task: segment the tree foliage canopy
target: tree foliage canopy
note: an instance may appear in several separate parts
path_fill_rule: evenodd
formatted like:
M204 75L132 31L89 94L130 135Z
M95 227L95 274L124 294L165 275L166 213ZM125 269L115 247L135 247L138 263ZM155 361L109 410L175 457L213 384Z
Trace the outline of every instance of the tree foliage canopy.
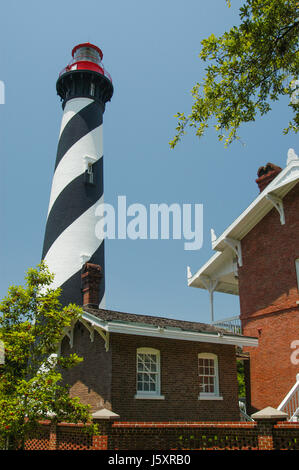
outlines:
M89 406L82 405L78 399L69 397L69 387L62 385L62 370L78 364L83 360L74 353L66 357L57 356L57 348L64 334L64 330L69 327L80 318L82 311L78 306L70 304L62 309L59 301L60 289L53 290L50 286L54 279L43 262L35 269L29 269L26 278L26 286L11 286L7 295L0 304L0 339L5 348L5 360L4 365L0 366L0 441L5 442L9 439L11 446L18 447L23 445L25 437L37 424L40 419L49 419L57 421L76 422L90 422Z
M299 85L298 77L299 73L298 41L299 23L298 19L299 5L298 0L245 0L239 12L240 20L239 26L235 26L218 38L213 34L201 42L202 48L199 57L205 62L210 62L205 69L206 74L202 83L197 83L191 91L194 101L191 112L188 116L179 112L176 116L178 120L175 137L170 143L171 148L174 148L185 132L187 126L195 128L197 137L201 137L208 127L211 119L216 121L214 126L218 134L218 138L227 145L238 138L237 132L241 124L254 120L258 114L263 115L271 110L270 103L277 100L283 95L287 95L291 98L289 105L293 111L293 118L282 132L287 133L291 130L297 132L299 123L298 97Z

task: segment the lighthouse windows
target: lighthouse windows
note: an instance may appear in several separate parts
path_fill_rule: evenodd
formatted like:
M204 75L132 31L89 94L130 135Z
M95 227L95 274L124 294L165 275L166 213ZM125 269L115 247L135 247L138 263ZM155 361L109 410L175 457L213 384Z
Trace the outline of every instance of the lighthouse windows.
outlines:
M84 180L85 184L89 184L93 185L94 183L94 170L93 166L95 162L96 164L97 159L94 157L89 156L85 156L83 157L84 167Z
M95 95L95 84L93 83L91 83L90 88L90 95L93 96Z
M86 182L90 184L92 184L94 183L93 166L91 162L88 162L88 164L86 172Z

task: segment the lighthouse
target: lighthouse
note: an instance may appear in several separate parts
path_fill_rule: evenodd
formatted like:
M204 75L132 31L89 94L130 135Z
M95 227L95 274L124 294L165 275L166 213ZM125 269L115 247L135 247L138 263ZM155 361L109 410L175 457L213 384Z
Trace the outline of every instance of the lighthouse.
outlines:
M104 240L97 237L95 231L96 220L95 211L97 206L103 202L103 139L102 134L103 118L106 102L110 100L113 94L113 87L111 77L102 64L103 52L96 46L89 43L82 43L73 48L71 61L60 73L56 84L57 94L61 97L63 113L60 131L45 232L42 257L49 269L55 276L52 288L62 288L60 300L63 305L70 303L82 304L81 283L81 273L86 262L101 266L102 276L99 288L99 307L104 308L105 281L104 252Z

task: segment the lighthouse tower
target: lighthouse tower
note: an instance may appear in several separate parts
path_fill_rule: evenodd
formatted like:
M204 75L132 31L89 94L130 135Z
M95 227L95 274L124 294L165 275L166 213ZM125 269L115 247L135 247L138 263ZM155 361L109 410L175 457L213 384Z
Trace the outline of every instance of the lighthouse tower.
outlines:
M105 291L104 274L104 241L97 238L95 232L95 209L103 200L103 150L102 127L105 104L111 99L113 92L111 77L105 70L102 61L103 54L99 48L89 43L83 43L74 47L72 51L73 61L60 73L56 86L57 92L62 101L63 113L47 218L42 257L50 270L55 276L53 287L62 287L61 304L75 303L82 304L81 283L82 268L87 261L101 266L102 272L99 296L99 306L103 308Z

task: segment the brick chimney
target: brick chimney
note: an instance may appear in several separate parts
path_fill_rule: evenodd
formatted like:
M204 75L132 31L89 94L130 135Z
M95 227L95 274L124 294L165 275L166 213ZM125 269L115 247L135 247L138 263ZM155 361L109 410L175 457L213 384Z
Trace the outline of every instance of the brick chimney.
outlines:
M83 306L95 308L99 308L99 288L103 275L101 266L87 262L83 267L81 276L82 282Z
M265 188L282 170L283 169L278 166L277 166L272 163L268 163L264 166L259 168L257 173L258 177L256 181L259 187L261 193Z

